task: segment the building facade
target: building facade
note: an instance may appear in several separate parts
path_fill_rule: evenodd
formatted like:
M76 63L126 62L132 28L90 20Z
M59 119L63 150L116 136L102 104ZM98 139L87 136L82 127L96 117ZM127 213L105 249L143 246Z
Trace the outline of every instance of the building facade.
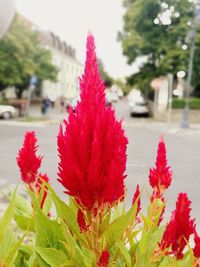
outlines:
M40 32L41 37L41 41L44 46L51 51L52 57L52 63L58 67L59 71L56 83L47 80L43 82L41 93L43 97L47 97L53 100L63 97L70 99L77 98L79 95L79 84L78 77L82 76L83 70L83 66L76 58L75 51L72 47L68 45L52 32Z
M26 24L27 27L39 34L41 45L50 51L52 56L52 63L58 68L59 72L57 78L57 82L53 82L48 80L43 81L42 87L37 91L33 91L33 98L48 98L54 102L62 97L69 99L69 101L75 98L79 98L79 84L78 77L82 76L83 70L83 66L76 58L75 48L73 48L64 41L61 40L58 36L51 32L47 31L43 31L37 26L29 20L21 15L20 15ZM12 98L16 98L15 88L12 87L5 90L5 97L9 99ZM23 94L23 98L27 98L27 90L24 90Z

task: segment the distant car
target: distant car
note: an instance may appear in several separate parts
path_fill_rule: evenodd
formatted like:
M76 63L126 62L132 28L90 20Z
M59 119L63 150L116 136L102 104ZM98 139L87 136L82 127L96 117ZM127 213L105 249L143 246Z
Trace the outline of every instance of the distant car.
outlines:
M108 91L106 93L106 98L107 102L111 103L119 101L118 100L118 96L116 92Z
M111 101L113 102L117 102L119 98L116 92L111 92Z
M117 92L118 97L121 98L125 95L124 94L122 90L120 89L118 89Z
M16 112L16 110L13 106L9 105L0 105L0 117L4 119L9 119L14 116L14 115Z
M129 103L130 107L130 116L149 116L150 111L147 103L148 102L142 101L138 102L135 102Z

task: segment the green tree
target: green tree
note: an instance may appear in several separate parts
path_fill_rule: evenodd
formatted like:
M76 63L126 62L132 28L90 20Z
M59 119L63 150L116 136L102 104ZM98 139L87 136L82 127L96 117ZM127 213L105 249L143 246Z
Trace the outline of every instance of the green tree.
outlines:
M125 82L127 81L120 79L115 79L113 83L119 87L123 92L126 96L129 92L130 92L131 88L128 83Z
M124 23L123 32L119 33L119 39L122 43L123 52L126 57L127 55L128 63L131 64L135 61L137 57L146 56L147 60L141 67L139 73L135 74L128 78L128 83L137 84L139 88L144 91L149 89L151 80L155 77L169 73L173 73L175 75L179 70L183 70L187 72L189 57L189 49L190 44L186 44L187 35L191 28L190 24L193 17L194 9L194 4L188 0L167 0L163 1L157 0L124 0L124 4L126 11L124 17ZM199 64L196 61L194 72L193 83L196 88L200 83L197 77L200 72ZM200 52L197 45L195 60L200 63Z
M15 86L18 98L20 98L22 94L23 90L27 89L29 84L30 78L34 73L38 79L38 86L40 86L43 80L48 79L52 81L56 81L58 72L58 68L51 63L51 55L50 51L44 48L41 44L39 40L39 33L32 30L28 22L19 15L17 14L9 31L6 35L0 42L0 90L4 90L7 86Z
M109 87L111 87L113 83L113 79L106 71L103 63L99 58L98 60L98 65L101 77L104 81L106 86Z

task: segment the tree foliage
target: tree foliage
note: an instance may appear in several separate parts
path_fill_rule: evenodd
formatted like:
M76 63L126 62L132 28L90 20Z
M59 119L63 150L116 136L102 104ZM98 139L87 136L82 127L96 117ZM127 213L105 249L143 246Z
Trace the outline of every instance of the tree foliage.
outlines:
M106 71L103 63L99 58L98 61L98 65L101 77L104 81L107 87L111 87L113 83L113 79Z
M134 84L136 83L140 89L146 90L150 85L150 81L155 77L169 73L173 73L175 75L179 70L183 70L187 73L189 57L190 43L187 43L188 32L191 31L191 25L194 12L194 4L188 0L167 0L163 1L157 0L149 0L145 1L141 0L124 0L124 4L126 11L124 17L124 21L123 32L119 33L119 39L122 43L123 52L126 57L127 55L128 63L131 64L140 56L146 56L147 60L141 67L139 73L136 74L129 77L128 82ZM200 84L198 77L200 70L198 62L200 61L200 48L197 36L193 81L193 85L197 88Z
M17 14L9 31L5 36L0 42L0 90L2 90L9 86L15 86L17 90L18 96L21 96L23 90L27 88L29 84L30 78L33 74L37 76L40 85L42 81L48 79L54 81L56 81L58 70L51 62L51 52L42 46L39 40L39 33L31 29L31 27L25 19Z

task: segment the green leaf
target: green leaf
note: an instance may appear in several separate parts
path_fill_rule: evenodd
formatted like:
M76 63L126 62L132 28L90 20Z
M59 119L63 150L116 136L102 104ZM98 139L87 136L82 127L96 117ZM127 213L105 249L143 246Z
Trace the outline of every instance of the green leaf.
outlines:
M52 201L49 195L47 193L47 197L46 198L42 209L45 215L48 215L51 209L52 203Z
M102 222L100 226L100 235L104 232L110 221L111 214L111 210L109 210L103 218Z
M144 226L146 230L150 229L151 228L153 224L152 220L147 217L145 217L141 212L140 214L144 223Z
M36 260L34 264L35 264L34 267L39 267L37 266L42 267L52 267L50 265L45 262L39 254L37 254L37 256Z
M35 251L34 251L29 259L28 263L28 267L37 267L36 262L37 264L37 255Z
M17 238L15 234L9 230L7 230L7 231L3 237L0 241L0 255L3 260L5 260L8 256L12 249L15 245L17 242Z
M104 249L105 245L108 249L109 248L117 241L120 240L124 232L129 225L135 221L136 214L137 210L137 203L135 202L133 206L131 208L126 214L122 215L117 219L107 226L107 227L102 235L101 240L102 246Z
M12 195L10 202L6 210L3 215L3 216L0 220L0 240L1 240L8 229L8 228L12 221L14 213L15 201L16 191L16 189Z
M19 194L16 194L15 205L17 212L24 215L25 216L31 217L33 212L32 207L30 201L29 199L29 201L27 200Z
M63 230L63 233L65 240L63 243L66 249L67 253L68 254L70 259L72 259L76 260L76 256L77 244L76 240L72 235L71 231L69 229L66 224L62 223L61 225Z
M77 214L78 208L78 207L73 197L69 196L69 206L72 211L76 214Z
M36 209L35 220L36 240L36 246L43 247L49 247L58 249L62 247L63 247L60 242L61 241L63 241L63 236L62 232L61 227L58 223L58 222L50 220L46 215L44 215L40 208L38 208Z
M62 251L52 248L50 248L36 247L36 251L42 258L45 262L51 266L55 267L59 267L65 264L67 264L67 266L71 266L69 265L73 263L74 262L68 261L66 256Z
M76 240L73 235L72 237L71 231L67 227L67 225L63 223L62 225L63 229L63 233L65 238L65 242L63 242L65 246L67 252L68 258L74 262L74 265L78 266L82 266L84 265L86 267L93 266L95 263L96 265L96 257L93 251L88 250L83 247L85 246L80 246L78 242L76 242Z
M10 266L12 267L16 256L17 256L17 253L24 239L26 233L25 233L14 246L7 257L5 261L5 262L8 267Z
M116 209L114 210L114 214L112 214L110 222L111 223L125 213L124 203L119 201L119 203L117 205Z
M34 215L35 221L36 241L36 246L41 247L49 247L54 248L56 249L63 248L61 241L64 241L61 226L57 221L53 220L52 220L43 213L38 204L35 196L30 190L29 192L32 198L32 202L34 206L35 216Z
M131 257L128 250L124 245L123 242L119 241L118 242L117 240L116 245L119 249L126 263L126 265L127 267L131 267L132 266L131 261Z
M189 249L190 250L186 252L183 259L178 261L180 262L179 263L180 267L184 267L193 266L194 258L193 252L192 251L188 243Z
M29 217L18 214L15 214L14 217L15 220L18 225L21 229L26 231L27 230L34 232L35 231L34 226L34 221L32 217Z
M20 250L19 251L18 253L15 261L14 264L15 267L28 267L27 259L27 255Z
M57 215L57 216L65 222L73 233L74 234L81 240L83 240L83 236L80 234L80 230L77 221L77 213L73 210L64 202L60 199L50 185L47 185L49 190L51 194L51 197L56 207Z
M47 193L44 204L43 205L42 209L45 215L49 215L48 214L50 211L52 203L51 199L48 193L48 187L46 187L47 182L45 181L44 180L41 186L41 189L38 195L37 196L37 201L39 206L41 206L41 204L46 190L47 192Z

